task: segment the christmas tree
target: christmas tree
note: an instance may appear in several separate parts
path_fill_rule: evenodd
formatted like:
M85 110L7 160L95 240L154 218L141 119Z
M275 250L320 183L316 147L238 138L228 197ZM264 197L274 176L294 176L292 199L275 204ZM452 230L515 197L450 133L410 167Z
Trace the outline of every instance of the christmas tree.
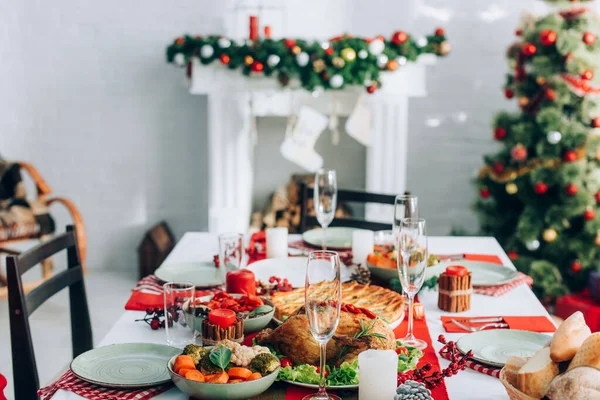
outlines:
M512 113L502 112L497 115L493 127L493 137L501 145L501 151L484 157L485 166L480 169L477 181L479 197L475 205L483 231L496 237L519 270L534 277L533 289L541 299L550 301L570 291L578 291L584 288L590 271L597 269L600 246L600 216L595 212L600 202L600 111L597 97L600 91L592 82L600 62L600 19L581 2L547 2L558 7L557 11L541 18L526 16L516 32L518 41L509 47L507 54L510 70L503 90L506 98L516 100L520 110Z

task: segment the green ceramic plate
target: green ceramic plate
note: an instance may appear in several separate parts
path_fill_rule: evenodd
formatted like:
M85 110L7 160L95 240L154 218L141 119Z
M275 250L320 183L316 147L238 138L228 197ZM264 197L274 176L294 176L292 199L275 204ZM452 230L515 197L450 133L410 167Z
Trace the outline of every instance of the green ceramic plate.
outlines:
M447 266L452 265L461 265L466 267L472 274L472 284L475 286L492 286L501 285L511 281L517 276L517 271L511 268L496 264L476 261L461 260L459 261L444 261L437 264L426 269L426 280L434 275L437 276L444 272Z
M207 288L222 285L225 281L224 276L224 272L222 268L215 268L214 262L198 262L194 263L178 263L162 265L154 272L158 279L165 282L179 282L183 281L192 283L199 288Z
M169 382L171 378L167 366L168 361L175 355L181 354L181 349L179 349L164 345L143 343L128 343L104 346L87 351L74 359L71 364L71 369L75 375L85 381L102 386L116 388L138 388L149 387Z
M327 248L336 249L352 249L352 233L355 229L351 228L337 227L326 228L325 241ZM321 248L323 241L323 232L322 228L318 228L307 231L302 234L302 239L307 243L313 246Z
M509 356L530 357L536 352L547 344L551 340L550 336L539 333L527 331L502 329L477 332L464 335L457 342L457 348L462 354L466 354L469 350L473 350L473 359L484 364L496 367L503 367Z

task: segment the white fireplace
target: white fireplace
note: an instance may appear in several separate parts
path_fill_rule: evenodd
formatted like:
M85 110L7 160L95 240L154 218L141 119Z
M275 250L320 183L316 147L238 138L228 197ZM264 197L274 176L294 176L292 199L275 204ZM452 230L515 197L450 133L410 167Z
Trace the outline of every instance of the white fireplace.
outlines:
M300 104L308 106L326 115L332 112L332 96L335 96L336 112L338 116L349 116L358 98L365 90L361 87L351 88L341 91L327 91L315 97L304 89L281 88L276 79L261 77L245 77L237 71L233 71L217 66L204 66L197 60L193 60L190 84L190 94L208 96L208 174L209 178L208 197L209 232L235 231L244 232L248 229L252 207L254 163L254 147L257 136L254 117L287 116L296 111L295 105ZM406 65L391 73L382 73L382 88L375 93L367 96L367 103L372 115L372 133L371 144L367 149L365 187L367 191L392 194L402 193L406 188L406 174L409 98L426 96L426 66L435 63L435 56L422 56L417 62ZM389 211L373 206L366 208L366 219L389 221Z

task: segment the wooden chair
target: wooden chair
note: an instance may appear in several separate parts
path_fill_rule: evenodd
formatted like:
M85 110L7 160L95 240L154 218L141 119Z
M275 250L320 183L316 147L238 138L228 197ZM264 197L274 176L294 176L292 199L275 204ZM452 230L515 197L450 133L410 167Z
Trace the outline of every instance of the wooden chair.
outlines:
M83 277L83 273L73 226L68 226L66 232L17 256L8 256L7 261L7 269L12 358L15 398L21 400L33 400L38 398L39 381L29 322L29 315L54 294L69 286L69 293L71 320L72 353L74 358L93 347L91 325ZM32 267L62 250L67 250L68 269L48 279L26 295L21 276Z
M389 204L393 206L395 202L395 195L371 193L363 191L345 190L338 190L337 197L338 204L342 202L353 203L366 203ZM375 222L353 218L335 218L330 226L348 227L352 228L374 230L390 230L392 225L390 214L390 223ZM301 215L301 233L305 231L319 225L316 217L309 214L309 201L313 200L314 189L307 185L303 185L302 190Z
M66 198L62 197L48 197L52 192L51 188L36 169L31 164L24 162L18 162L19 170L27 172L35 184L37 193L37 202L48 207L53 204L62 204L70 214L73 221L82 267L85 273L86 249L87 245L85 228L81 214L73 202ZM40 242L44 242L51 238L54 234L36 236L26 235L14 237L8 240L0 240L0 257L4 254L9 255L18 255L22 252L16 246L32 240ZM35 282L25 283L25 291L28 292L52 276L53 268L52 259L45 259L42 264L42 279ZM7 280L0 268L0 300L7 298Z

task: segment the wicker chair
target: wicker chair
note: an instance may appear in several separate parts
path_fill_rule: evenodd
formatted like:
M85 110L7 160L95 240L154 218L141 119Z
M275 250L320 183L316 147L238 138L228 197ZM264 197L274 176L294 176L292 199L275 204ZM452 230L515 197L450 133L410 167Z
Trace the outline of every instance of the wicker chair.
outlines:
M82 266L85 265L86 249L86 232L82 217L74 203L63 197L51 197L52 190L36 169L31 164L24 162L11 163L0 160L1 171L11 174L10 181L21 183L21 171L26 172L32 179L36 187L37 197L29 202L25 202L24 185L19 184L19 190L7 189L2 187L4 175L0 176L0 255L20 255L23 244L30 240L35 244L46 241L54 236L54 222L49 212L41 216L27 214L24 220L12 219L13 215L7 212L6 205L23 203L24 207L19 207L19 212L13 214L22 215L22 211L48 209L52 204L59 203L63 205L71 215L75 229ZM24 284L24 290L28 292L52 276L53 270L52 259L47 259L41 263L42 267L42 273L41 280ZM5 299L7 295L7 279L0 269L0 299ZM44 221L47 228L40 230L40 221ZM10 196L18 196L17 201ZM7 215L9 220L4 220Z

